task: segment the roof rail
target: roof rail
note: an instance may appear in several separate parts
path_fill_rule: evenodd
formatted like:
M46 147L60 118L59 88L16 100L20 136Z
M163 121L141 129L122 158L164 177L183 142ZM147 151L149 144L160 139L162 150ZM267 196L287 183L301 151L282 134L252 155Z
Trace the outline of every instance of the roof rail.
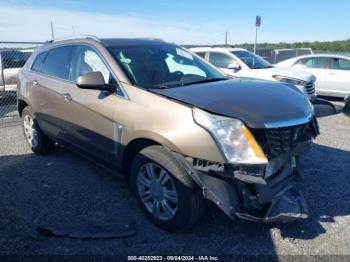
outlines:
M92 35L72 35L74 36L70 36L54 39L46 42L53 43L59 41L69 40L82 39L92 39L97 41L100 42L102 41L97 37Z
M227 47L234 48L234 45L222 44L217 44L215 45L210 46L213 47Z

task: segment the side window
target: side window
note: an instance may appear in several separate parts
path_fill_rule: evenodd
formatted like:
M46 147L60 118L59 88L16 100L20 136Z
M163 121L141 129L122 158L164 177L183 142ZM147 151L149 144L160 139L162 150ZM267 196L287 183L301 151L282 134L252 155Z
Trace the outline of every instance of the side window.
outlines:
M331 62L330 67L331 69L340 70L350 70L350 60L343 59L339 58L331 58Z
M327 58L325 57L315 57L313 58L305 58L300 60L299 63L300 64L306 67L311 68L326 68L327 64Z
M76 50L72 65L71 78L72 81L76 81L79 76L92 72L101 72L104 78L105 82L111 84L116 82L109 70L103 61L100 57L95 51L95 50L88 46L77 46Z
M32 70L37 72L41 72L42 66L44 61L47 54L47 52L43 52L45 53L42 53L36 56L36 57L33 63L31 68Z
M225 54L216 52L210 52L209 58L209 62L211 63L217 67L222 68L227 68L231 63L235 62L235 60L229 56Z
M42 72L43 73L57 77L63 79L69 79L69 75L71 59L72 51L72 46L63 46L65 47L61 47L55 48L49 51L41 70Z
M196 54L204 59L206 54L206 52L196 52Z

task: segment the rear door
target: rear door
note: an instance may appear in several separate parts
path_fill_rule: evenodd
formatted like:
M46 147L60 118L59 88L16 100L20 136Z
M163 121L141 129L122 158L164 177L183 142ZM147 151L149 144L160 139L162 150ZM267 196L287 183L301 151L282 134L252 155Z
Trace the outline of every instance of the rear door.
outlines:
M350 60L345 59L341 58L330 58L329 70L327 71L326 80L328 84L330 89L332 90L334 94L336 94L340 96L345 96L350 94Z
M309 57L298 60L296 63L293 67L299 69L304 70L316 76L316 81L315 83L316 91L325 92L331 88L328 82L327 81L326 76L328 69L328 65L329 61L327 57Z
M118 99L117 94L96 90L79 89L76 85L76 81L79 76L92 72L98 71L102 73L106 83L118 85L108 65L100 54L94 47L86 45L77 45L74 52L75 54L72 61L70 78L71 84L63 86L61 91L65 98L64 110L64 114L66 134L66 140L83 150L105 161L116 163L120 147L118 143L120 137L119 130L119 125L113 121L113 117L116 105L118 107Z
M62 88L71 84L69 80L70 65L72 56L72 46L60 46L38 55L34 61L31 69L28 74L30 89L30 101L39 123L40 127L47 133L59 138L63 138L63 126L64 128L63 114L64 98L62 95Z

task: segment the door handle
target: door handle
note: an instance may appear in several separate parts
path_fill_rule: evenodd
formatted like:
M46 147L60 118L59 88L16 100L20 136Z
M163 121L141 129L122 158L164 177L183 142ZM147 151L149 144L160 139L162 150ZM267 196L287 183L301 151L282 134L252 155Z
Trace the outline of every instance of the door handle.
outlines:
M330 75L336 75L336 73L330 73Z
M37 86L39 84L37 80L33 80L32 83L33 86Z
M69 93L65 93L64 95L63 93L63 96L66 102L67 101L72 101L72 98L70 94Z

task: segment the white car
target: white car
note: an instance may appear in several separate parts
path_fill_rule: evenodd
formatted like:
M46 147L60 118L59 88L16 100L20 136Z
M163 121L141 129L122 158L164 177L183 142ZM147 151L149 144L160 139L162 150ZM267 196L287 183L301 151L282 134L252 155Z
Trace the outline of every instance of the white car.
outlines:
M312 74L299 70L295 70L287 68L278 68L272 65L264 59L245 49L226 47L197 47L189 49L229 75L240 77L245 77L268 80L280 81L293 84L309 97L312 101L316 96L314 84L316 79Z
M310 55L297 57L280 62L275 66L301 69L315 75L317 79L315 86L318 94L329 96L343 97L347 96L350 92L350 57L337 55L325 54L320 54L318 55Z

